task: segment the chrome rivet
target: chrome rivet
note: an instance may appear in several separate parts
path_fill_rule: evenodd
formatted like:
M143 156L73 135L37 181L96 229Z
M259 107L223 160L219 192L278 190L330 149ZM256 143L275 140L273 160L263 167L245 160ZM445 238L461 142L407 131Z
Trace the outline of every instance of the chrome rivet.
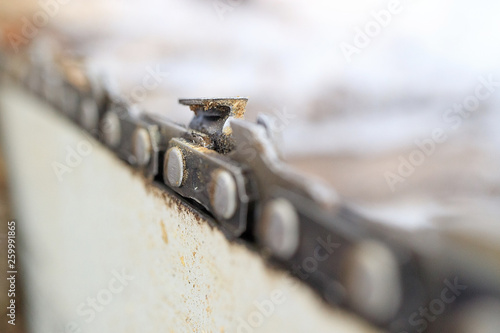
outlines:
M78 110L79 97L78 93L74 88L69 85L65 85L63 88L63 93L61 97L62 99L62 104L64 113L69 115L72 119L76 119L76 114L75 114Z
M121 140L121 127L120 120L118 116L115 112L109 111L104 116L101 123L101 129L103 137L104 142L109 146L115 148L118 146Z
M36 94L40 94L43 88L43 79L39 70L36 69L32 69L31 73L27 76L27 85L30 90Z
M80 113L79 120L83 127L88 130L91 130L97 127L99 116L98 106L96 102L92 99L87 97L82 99L80 109Z
M355 245L350 249L344 262L343 283L346 289L349 303L359 312L378 322L383 322L392 318L398 310L401 300L401 284L397 260L391 250L381 243L374 240L365 240Z
M175 187L181 187L184 179L185 165L184 157L182 151L178 147L174 147L169 149L165 157L164 170L164 179L165 183Z
M257 227L257 234L263 245L271 250L273 254L280 258L285 259L292 257L298 248L299 240L299 218L295 209L289 201L281 199L275 199L266 205L263 211L261 220Z
M232 175L228 172L224 170L217 170L215 173L213 178L212 189L210 192L212 205L216 214L226 219L233 217L236 211L237 205L237 187L234 179Z
M59 90L60 88L55 84L56 80L53 76L48 73L44 73L46 74L43 77L43 84L41 90L41 94L45 100L49 102L49 103L53 103L55 99L54 96L54 92Z
M140 166L144 166L148 164L151 158L151 153L152 149L151 138L149 132L144 128L137 128L134 132L133 138L133 142L132 147L134 155L136 159L136 163Z

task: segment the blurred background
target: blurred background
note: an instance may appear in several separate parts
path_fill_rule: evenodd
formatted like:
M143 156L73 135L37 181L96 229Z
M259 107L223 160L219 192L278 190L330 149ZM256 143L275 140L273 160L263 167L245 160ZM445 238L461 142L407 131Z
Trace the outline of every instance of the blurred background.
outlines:
M486 81L500 80L498 60L500 48L494 41L498 23L494 16L499 3L484 0L472 7L468 1L308 1L209 0L205 1L55 1L2 2L2 21L5 47L22 48L34 39L52 43L64 56L82 60L89 71L106 76L111 85L147 111L165 114L174 120L187 123L192 114L176 102L179 97L249 96L247 119L255 120L257 114L264 113L275 117L281 150L286 158L298 168L321 177L346 197L385 214L387 207L381 202L395 202L414 210L411 219L415 223L449 213L464 200L474 200L473 206L482 205L480 211L496 211L499 194L500 136L497 130L500 114L494 110L500 96L495 85L483 88L487 98L474 101L477 86ZM410 177L394 178L399 168L414 150L423 150L415 142L426 142L436 129L442 129L442 141L421 161ZM157 73L158 85L144 93L135 88L151 73ZM33 36L16 40L23 32Z
M362 210L383 223L408 230L440 228L500 253L500 111L500 45L498 41L500 2L486 0L473 2L462 0L353 0L349 1L329 0L141 0L114 1L82 0L0 0L0 28L3 34L2 47L16 53L36 42L55 49L60 58L81 62L88 71L104 77L111 86L147 112L160 113L185 124L193 115L177 102L178 98L197 97L249 96L246 119L254 121L260 112L274 118L276 139L285 159L297 169L321 179ZM144 79L154 77L158 85L145 91L136 89ZM5 216L8 207L4 204L0 211Z

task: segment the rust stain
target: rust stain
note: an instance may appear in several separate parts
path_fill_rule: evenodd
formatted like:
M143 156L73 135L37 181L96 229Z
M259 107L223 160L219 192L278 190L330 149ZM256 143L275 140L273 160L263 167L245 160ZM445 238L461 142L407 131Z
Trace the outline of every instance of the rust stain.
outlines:
M234 117L237 118L243 118L245 111L245 109L247 102L246 100L238 100L233 103L233 107Z
M161 228L162 240L166 243L164 244L168 244L168 236L165 228L164 223L162 220L160 223Z
M238 100L227 99L223 100L219 100L215 101L211 100L206 100L202 102L202 106L204 111L222 106L231 107L232 109L232 113L235 118L243 118L245 110L247 104L247 100ZM190 105L191 110L196 113L199 109L199 105Z
M196 256L196 252L194 252L192 254L194 258Z

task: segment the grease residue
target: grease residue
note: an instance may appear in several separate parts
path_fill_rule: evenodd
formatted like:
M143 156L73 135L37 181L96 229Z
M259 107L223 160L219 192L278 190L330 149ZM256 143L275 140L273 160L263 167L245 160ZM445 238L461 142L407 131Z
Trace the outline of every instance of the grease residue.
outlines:
M166 243L164 244L168 244L168 237L165 226L163 221L160 222L161 230L161 234L162 240Z

